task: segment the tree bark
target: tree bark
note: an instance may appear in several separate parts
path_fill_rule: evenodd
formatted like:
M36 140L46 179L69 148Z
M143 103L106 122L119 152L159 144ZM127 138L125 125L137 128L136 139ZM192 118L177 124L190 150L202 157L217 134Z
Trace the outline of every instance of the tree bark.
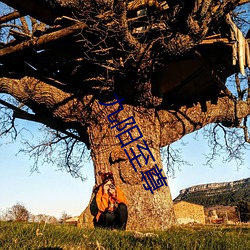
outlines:
M129 204L128 209L129 215L127 229L134 230L145 229L143 230L160 229L164 229L170 226L174 223L175 219L171 194L168 186L163 186L151 193L143 188L142 176L140 171L145 171L151 169L156 162L160 170L163 168L160 153L160 124L154 110L147 110L143 108L133 107L129 105L123 105L124 110L120 111L116 117L117 121L116 124L132 116L135 120L143 136L143 137L124 147L130 155L129 149L132 147L135 151L137 156L140 153L136 151L137 144L144 146L143 140L146 141L155 160L151 159L146 166L144 161L140 159L141 167L135 164L137 172L136 172L125 153L120 142L116 137L119 132L115 128L111 128L112 124L108 121L107 116L118 109L116 108L103 106L99 105L97 99L92 106L93 114L97 121L88 127L88 132L90 140L91 154L94 165L95 172L96 186L100 185L101 181L99 173L102 173L110 171L114 173L115 184L121 188L124 192ZM93 194L89 205L81 215L79 221L78 225L84 227L93 227L93 217L92 215L94 194ZM136 132L131 131L133 136L136 138ZM115 115L110 118L114 119Z
M236 100L227 96L222 96L215 102L208 101L202 104L198 103L191 107L183 106L176 110L163 110L158 111L159 119L161 126L161 142L160 146L163 147L172 143L180 139L185 135L193 132L211 123L221 123L228 127L238 127L244 117L246 117L250 114L250 110L249 101L244 101Z

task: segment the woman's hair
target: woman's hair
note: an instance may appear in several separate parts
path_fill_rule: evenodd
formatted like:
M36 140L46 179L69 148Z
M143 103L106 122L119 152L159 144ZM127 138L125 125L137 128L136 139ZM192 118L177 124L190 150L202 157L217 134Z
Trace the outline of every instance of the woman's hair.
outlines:
M112 180L114 183L114 179L113 174L112 172L105 172L107 173L102 173L101 176L102 182L105 183L109 180Z

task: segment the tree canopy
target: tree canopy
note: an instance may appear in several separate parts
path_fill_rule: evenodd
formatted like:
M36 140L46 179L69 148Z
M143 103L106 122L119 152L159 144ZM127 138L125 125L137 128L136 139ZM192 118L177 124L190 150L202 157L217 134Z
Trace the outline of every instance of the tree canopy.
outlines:
M1 77L0 92L12 95L19 103L12 103L1 98L2 111L7 115L2 115L2 135L13 130L11 115L5 113L6 107L14 111L13 119L18 118L40 122L53 129L63 132L66 136L59 136L60 140L71 146L83 141L88 147L90 143L87 133L88 124L93 120L94 113L89 112L94 99L105 101L113 100L115 92L122 97L128 105L144 107L144 113L151 109L155 109L160 120L162 135L160 146L169 145L183 136L211 122L221 122L228 127L243 127L246 141L248 141L247 118L249 111L249 94L247 85L243 90L239 78L236 79L237 91L236 97L232 95L225 85L227 77L239 71L243 74L245 66L249 66L249 44L232 20L232 9L249 1L192 1L188 3L179 0L173 1L100 1L63 1L59 0L49 1L14 1L6 0L1 2L13 7L13 11L2 16L0 20L2 34L7 32L6 40L2 41L0 50L1 60ZM173 129L168 120L186 120L185 128L177 128L171 138L164 133ZM206 100L221 107L217 115L214 108L207 110ZM220 110L226 110L229 104L233 109L223 115ZM196 115L192 110L196 110L200 106L200 110ZM58 138L58 134L54 134L53 139ZM239 107L235 113L235 105ZM8 119L10 126L6 126ZM174 111L169 113L169 109Z

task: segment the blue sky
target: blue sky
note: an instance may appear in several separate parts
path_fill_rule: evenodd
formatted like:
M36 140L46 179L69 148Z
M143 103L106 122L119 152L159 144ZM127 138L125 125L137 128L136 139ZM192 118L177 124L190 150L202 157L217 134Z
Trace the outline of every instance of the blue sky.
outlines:
M2 145L0 148L0 191L0 210L4 211L13 205L17 202L21 202L26 206L28 210L34 214L46 214L58 217L65 211L69 214L74 215L78 215L85 207L90 196L94 181L92 164L86 164L86 175L88 176L88 180L84 182L73 178L68 173L56 170L55 167L44 164L45 165L40 165L39 173L36 172L31 174L31 167L33 162L28 155L17 154L18 151L22 146L20 142L15 142L17 143ZM31 129L34 134L36 130L36 126L22 120L21 125ZM9 141L1 138L0 143L7 142ZM37 136L39 136L39 132L37 130ZM36 136L32 140L36 141Z
M13 205L17 202L21 202L26 206L28 210L34 214L42 214L53 215L59 218L63 211L73 216L81 213L87 205L89 200L94 182L92 163L86 163L84 167L86 176L89 177L87 181L83 182L79 179L74 179L67 172L56 171L55 167L47 165L40 166L40 173L36 173L31 174L30 169L33 161L26 155L20 154L16 155L21 145L20 142L0 146L0 210L4 211ZM237 171L237 166L234 162L223 164L219 158L213 164L213 169L203 165L205 161L204 153L208 153L207 142L202 139L198 141L193 139L193 134L184 137L184 142L189 144L182 148L184 158L194 165L190 166L182 166L180 170L176 169L175 178L169 178L169 186L174 199L179 193L180 189L199 184L218 182L232 181L250 177L250 165L241 166ZM18 121L19 126L23 126L30 129L35 136L31 139L35 142L40 135L36 129L36 125L26 121ZM249 151L245 154L245 163L250 162L250 154ZM6 143L7 139L1 139L0 143ZM178 148L182 145L178 143L174 146Z

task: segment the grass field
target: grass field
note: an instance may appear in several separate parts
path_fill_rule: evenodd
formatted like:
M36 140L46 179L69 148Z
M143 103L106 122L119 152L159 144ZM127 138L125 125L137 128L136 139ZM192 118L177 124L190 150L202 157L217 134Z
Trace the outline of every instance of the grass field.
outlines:
M30 223L4 222L0 222L0 249L6 250L9 249L41 249L61 249L68 250L66 249L108 250L125 250L130 249L145 250L154 249L152 250L166 249L183 250L187 249L198 250L209 250L213 249L232 250L250 250L250 226L204 226L182 227L175 227L165 231L141 232L136 232L128 231L124 232L95 229L93 230L79 229L73 226L40 224Z

